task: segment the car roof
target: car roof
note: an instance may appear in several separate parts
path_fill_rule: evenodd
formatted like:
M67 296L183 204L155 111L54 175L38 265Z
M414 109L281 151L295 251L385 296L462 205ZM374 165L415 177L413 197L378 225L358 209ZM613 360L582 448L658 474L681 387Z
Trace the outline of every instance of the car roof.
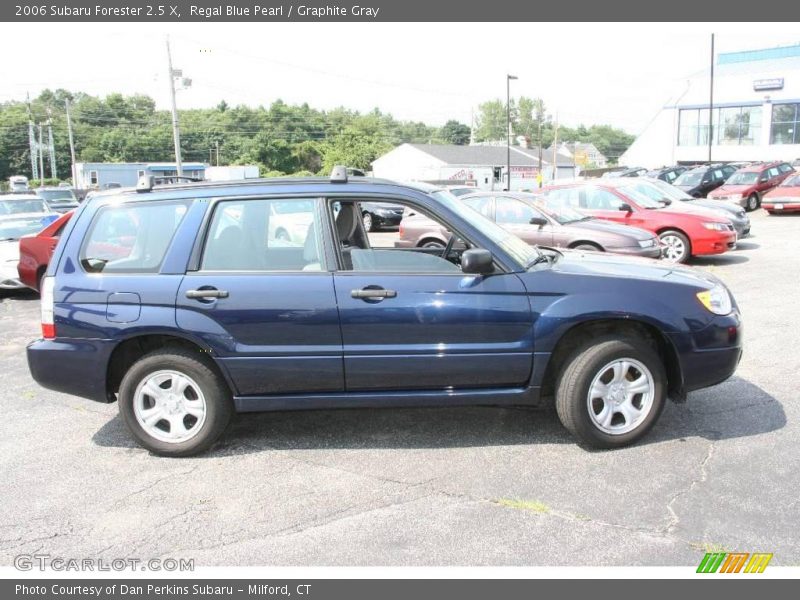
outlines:
M0 200L43 200L37 196L33 193L18 193L16 194L0 194Z

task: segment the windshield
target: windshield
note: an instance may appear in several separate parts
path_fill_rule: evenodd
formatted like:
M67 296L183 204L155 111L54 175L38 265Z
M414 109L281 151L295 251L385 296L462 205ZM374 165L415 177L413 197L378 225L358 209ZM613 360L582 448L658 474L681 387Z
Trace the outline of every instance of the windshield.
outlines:
M8 215L28 213L45 213L49 212L44 202L40 199L16 199L14 200L8 200L0 201L0 216L4 215Z
M779 185L782 187L800 187L800 175L795 175L790 177L785 180Z
M37 233L46 226L45 218L37 216L36 217L16 218L10 217L0 218L0 240L4 241L11 240L17 240L23 236Z
M429 194L455 212L483 234L489 238L512 258L520 268L525 268L540 255L536 247L531 246L484 216L456 199L456 197L447 190L439 190Z
M37 190L35 194L48 202L48 203L56 201L67 202L76 202L76 199L71 190L67 189L61 190Z
M660 180L655 180L647 183L656 188L665 196L670 199L683 201L694 200L694 198L675 186Z
M650 209L662 208L663 206L659 201L664 201L663 195L659 200L656 200L638 190L637 189L637 184L629 184L624 186L620 186L619 190L628 197L643 208Z
M563 225L576 222L587 220L591 218L566 205L561 203L554 198L546 197L538 197L535 201L539 208L545 212L559 223Z
M752 184L757 182L759 173L755 172L736 172L726 181L726 185L737 185Z
M681 186L694 186L701 183L704 173L704 171L687 171L681 175L675 180L674 184Z

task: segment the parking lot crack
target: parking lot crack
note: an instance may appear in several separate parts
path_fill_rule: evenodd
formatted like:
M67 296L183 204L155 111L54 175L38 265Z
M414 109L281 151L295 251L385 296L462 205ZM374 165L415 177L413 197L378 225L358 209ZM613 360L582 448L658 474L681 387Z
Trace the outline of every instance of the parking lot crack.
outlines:
M708 477L708 464L714 455L715 449L715 442L710 440L705 457L701 461L699 467L698 475L691 480L687 486L673 494L666 506L669 516L669 520L666 526L661 529L662 533L672 535L677 528L680 522L680 517L675 509L675 505L678 500L689 494L699 485L707 481Z

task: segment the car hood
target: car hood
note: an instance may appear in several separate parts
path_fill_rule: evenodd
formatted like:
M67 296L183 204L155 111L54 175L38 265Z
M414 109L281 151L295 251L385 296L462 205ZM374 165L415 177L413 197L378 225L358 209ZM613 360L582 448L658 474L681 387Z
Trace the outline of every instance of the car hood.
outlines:
M694 205L692 201L676 201L659 210L672 213L688 214L713 220L726 222L727 215L721 213L717 210L701 206Z
M653 233L639 228L597 219L582 221L566 224L565 227L583 230L589 230L595 232L626 236L634 239L638 241L648 240L654 237Z
M742 194L751 189L755 184L749 184L733 185L727 184L718 188L711 193L715 196L718 196L728 194L732 194L737 193Z
M709 199L699 199L686 202L690 208L703 208L714 211L732 215L738 215L743 209L737 205L728 203L728 202Z
M569 274L667 282L698 288L708 289L718 284L720 280L709 273L690 267L682 266L651 259L624 256L605 253L585 252L574 250L563 250L560 257L551 267L554 272Z

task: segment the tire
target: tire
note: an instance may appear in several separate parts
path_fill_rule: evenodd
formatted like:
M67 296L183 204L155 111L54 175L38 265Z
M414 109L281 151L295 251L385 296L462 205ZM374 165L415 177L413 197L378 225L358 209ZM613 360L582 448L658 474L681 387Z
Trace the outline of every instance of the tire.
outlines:
M691 257L691 244L687 236L680 232L675 230L668 230L660 233L659 238L662 242L667 245L663 259L669 262L678 263L684 263Z
M209 359L198 352L175 348L151 352L135 362L122 379L118 396L120 414L134 437L141 446L160 456L181 457L197 454L206 450L221 436L228 424L234 411L231 394L226 384ZM181 381L180 377L190 381L180 398L169 392L176 383ZM149 426L145 425L145 417L160 405L160 411L149 418L163 417ZM161 388L159 402L144 387ZM181 438L179 421L188 433ZM193 414L186 413L181 407L191 407ZM171 377L169 386L163 387L166 382L165 377ZM203 411L202 417L197 416L201 403Z
M757 209L760 205L760 201L759 197L757 193L752 193L747 199L746 208L745 206L747 212L751 212Z
M280 229L276 232L275 236L277 240L280 240L286 242L290 242L291 238L289 234L286 230L282 229Z
M577 250L586 251L603 252L604 250L600 247L590 243L582 243L571 247L572 249Z
M427 239L429 240L424 240L417 246L423 248L434 248L443 250L446 246L446 244L438 240Z
M652 347L638 339L618 336L606 336L587 343L575 351L565 362L556 384L556 409L560 420L566 429L581 442L590 447L601 449L619 448L636 442L649 432L658 419L665 405L667 386L665 370L662 360ZM627 377L634 377L633 382L645 379L639 386L648 388L644 393L625 392L625 387L632 384ZM590 392L596 381L603 383L609 391L607 400ZM610 388L617 381L614 364L624 368L625 363L629 364L618 388ZM606 427L602 424L606 419L606 409L611 413Z
M364 212L362 216L363 223L364 227L367 232L372 232L377 230L377 225L372 215L368 212Z

